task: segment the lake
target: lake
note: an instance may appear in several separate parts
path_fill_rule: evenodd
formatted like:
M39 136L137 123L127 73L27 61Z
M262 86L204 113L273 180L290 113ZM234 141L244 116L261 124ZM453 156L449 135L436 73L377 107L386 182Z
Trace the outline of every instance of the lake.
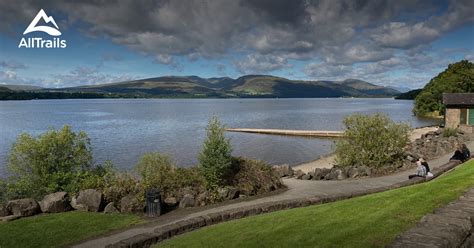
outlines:
M95 162L110 160L118 167L125 170L132 168L144 152L159 151L171 155L179 166L185 167L195 165L205 136L205 128L210 117L215 113L227 127L240 128L268 128L291 129L332 130L343 130L342 120L345 116L355 113L369 114L379 112L387 113L393 120L407 122L416 127L436 124L436 120L418 119L411 114L413 101L399 101L392 99L366 99L350 98L317 99L108 99L0 101L0 175L5 175L5 166L10 147L20 133L25 132L37 135L51 128L59 128L66 124L71 125L74 130L85 130L91 139ZM267 161L272 164L288 163L293 165L312 160L333 151L333 142L329 139L308 138L241 133L227 133L233 147L233 154Z

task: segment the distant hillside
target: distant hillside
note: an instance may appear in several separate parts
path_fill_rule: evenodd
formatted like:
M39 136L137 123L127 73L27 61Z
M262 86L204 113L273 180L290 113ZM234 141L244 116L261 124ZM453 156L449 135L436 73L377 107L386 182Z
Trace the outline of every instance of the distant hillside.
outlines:
M152 78L123 82L99 85L94 85L57 89L55 90L70 92L91 92L124 94L128 94L138 97L280 97L284 98L303 97L391 97L399 94L400 92L386 87L374 85L360 80L356 80L352 79L343 81L310 81L292 80L284 78L267 75L248 75L235 79L226 77L205 79L195 76L172 76Z
M474 92L474 64L466 60L462 60L462 61L449 65L447 69L442 72L432 79L430 81L422 90L419 95L415 99L415 105L413 111L417 116L435 116L443 114L442 93L459 93Z
M4 87L14 91L31 91L44 89L42 87L29 85L14 85L4 84L0 84L0 87Z
M414 100L422 90L423 89L415 89L401 94L395 97L395 99L400 100Z
M247 75L234 79L226 77L214 78L202 78L195 76L168 76L121 82L107 84L89 85L56 89L41 88L28 90L23 90L23 92L36 93L55 93L50 95L58 97L58 93L70 93L61 95L59 97L78 96L82 95L88 98L94 95L102 97L149 98L203 98L212 97L217 98L240 97L244 98L249 97L311 98L326 97L392 97L401 93L393 89L368 83L364 81L354 79L350 79L342 81L312 81L292 80L284 78L267 75ZM26 98L36 97L36 95L30 93ZM48 94L38 95L40 98L47 97Z

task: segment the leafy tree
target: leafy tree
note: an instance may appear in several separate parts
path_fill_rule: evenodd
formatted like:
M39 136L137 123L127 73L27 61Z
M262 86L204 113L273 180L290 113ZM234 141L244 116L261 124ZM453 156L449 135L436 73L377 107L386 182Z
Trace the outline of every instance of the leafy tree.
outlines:
M375 168L390 165L395 165L402 161L405 147L409 141L409 135L410 127L406 124L398 124L393 122L385 115L381 114L377 114L370 116L358 114L354 114L345 118L343 122L346 128L345 133L345 138L341 139L336 142L336 164L341 167L352 166L367 166Z
M466 60L462 60L462 61L449 65L447 69L433 78L429 82L418 95L415 99L415 105L413 111L416 115L425 116L434 113L444 114L444 107L442 103L442 93L457 93L474 92L474 64Z
M229 139L224 136L224 128L217 117L213 116L210 120L206 130L207 130L207 136L204 142L203 148L199 156L199 165L202 174L205 179L206 188L211 189L224 185L229 172L230 172L232 164L232 159L231 154L232 150Z
M36 137L34 137L26 133L21 134L12 146L8 161L7 168L11 176L9 179L8 190L11 198L28 196L35 197L40 197L47 193L62 191L74 191L80 188L80 181L95 170L92 166L92 154L90 146L90 141L86 133L82 131L76 133L72 131L70 127L66 125L60 130L50 130Z

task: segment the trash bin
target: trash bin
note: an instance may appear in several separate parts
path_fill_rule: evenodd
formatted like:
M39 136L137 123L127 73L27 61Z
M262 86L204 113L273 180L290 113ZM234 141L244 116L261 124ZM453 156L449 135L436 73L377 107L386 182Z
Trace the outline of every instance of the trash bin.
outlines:
M161 215L161 209L162 211L161 202L161 195L159 190L155 188L147 190L146 195L146 215L149 217L156 217Z

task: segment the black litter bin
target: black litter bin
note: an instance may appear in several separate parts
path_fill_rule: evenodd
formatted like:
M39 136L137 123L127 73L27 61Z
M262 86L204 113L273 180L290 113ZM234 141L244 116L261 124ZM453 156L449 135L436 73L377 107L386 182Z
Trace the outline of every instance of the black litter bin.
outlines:
M162 206L161 205L161 195L159 190L157 189L149 189L146 193L146 213L148 217L156 217L161 215Z

